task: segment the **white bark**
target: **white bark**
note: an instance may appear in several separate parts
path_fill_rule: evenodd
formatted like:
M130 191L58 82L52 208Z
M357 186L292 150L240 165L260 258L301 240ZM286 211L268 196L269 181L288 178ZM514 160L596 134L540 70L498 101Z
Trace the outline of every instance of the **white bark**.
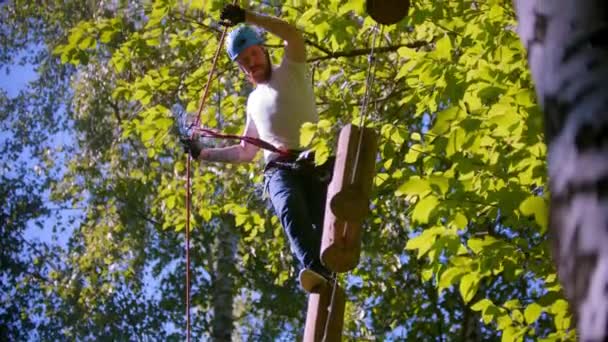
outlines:
M578 331L581 341L608 341L608 113L608 5L605 1L575 0L515 0L519 21L519 34L528 51L528 59L539 100L545 112L545 120L551 196L551 210L550 229L559 275L578 322Z
M216 260L214 272L212 279L213 283L212 295L213 309L214 315L211 323L212 333L212 340L219 342L230 342L234 328L233 305L234 299L234 275L235 271L238 236L235 229L234 219L232 217L224 216L220 225L221 233L217 234L216 247Z

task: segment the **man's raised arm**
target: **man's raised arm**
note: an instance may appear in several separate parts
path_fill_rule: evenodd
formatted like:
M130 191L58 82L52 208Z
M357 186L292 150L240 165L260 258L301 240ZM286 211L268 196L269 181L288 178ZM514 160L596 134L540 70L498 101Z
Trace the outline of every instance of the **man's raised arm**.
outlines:
M274 17L259 14L249 10L245 10L235 5L227 5L222 12L221 19L229 22L233 25L244 22L260 27L284 40L286 47L286 55L289 60L302 63L306 61L306 54L305 41L300 31L294 26L281 19Z

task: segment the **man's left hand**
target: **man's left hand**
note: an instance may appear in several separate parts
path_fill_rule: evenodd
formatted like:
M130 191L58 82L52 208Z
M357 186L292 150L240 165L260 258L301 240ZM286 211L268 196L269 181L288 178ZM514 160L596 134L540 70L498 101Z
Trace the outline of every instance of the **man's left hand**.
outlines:
M220 23L225 26L232 26L236 25L245 21L246 11L237 5L228 4L224 7L221 12L220 19L221 19Z

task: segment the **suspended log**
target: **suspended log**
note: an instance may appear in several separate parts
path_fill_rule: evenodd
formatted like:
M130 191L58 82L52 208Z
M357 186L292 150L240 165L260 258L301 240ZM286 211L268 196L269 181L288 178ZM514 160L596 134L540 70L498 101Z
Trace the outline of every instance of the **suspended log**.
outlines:
M336 284L333 302L333 306L330 307L333 288L333 284L329 283L322 287L318 293L311 293L309 296L306 323L303 342L337 342L341 341L343 327L345 306L345 295L344 291L340 286Z
M355 268L359 261L361 246L361 222L354 222L342 221L336 218L327 205L325 214L322 240L321 247L321 259L323 264L329 269L334 272L347 272Z
M361 129L357 126L350 124L342 128L339 137L335 163L332 180L329 185L327 197L332 212L340 221L358 222L362 221L368 213L369 203L375 172L375 161L377 149L377 138L375 133L372 129L364 127L361 135Z
M321 246L321 259L324 265L334 272L346 272L352 270L358 264L361 247L361 231L362 223L369 210L369 203L375 171L375 161L377 149L377 138L375 133L372 129L364 127L362 132L358 126L350 124L342 128L339 138L332 180L328 187L327 202L325 212L323 234Z
M318 293L326 286L329 281L321 275L309 269L302 269L299 274L299 281L301 286L306 292L311 293Z
M408 13L410 5L410 0L366 0L366 12L377 22L386 25L392 25L402 20Z

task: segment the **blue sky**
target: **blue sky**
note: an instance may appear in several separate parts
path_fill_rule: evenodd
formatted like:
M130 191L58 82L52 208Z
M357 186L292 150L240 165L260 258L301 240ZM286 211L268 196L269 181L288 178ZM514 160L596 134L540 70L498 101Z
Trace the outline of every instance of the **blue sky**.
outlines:
M9 97L13 97L17 95L20 90L25 88L28 82L36 78L36 73L32 66L28 64L28 65L21 66L17 64L14 64L9 67L3 67L0 73L0 88L7 91Z
M9 98L17 96L21 90L25 90L30 82L36 79L37 75L36 71L31 64L20 65L16 62L11 65L0 68L0 89L5 90ZM64 247L67 242L69 232L56 235L52 235L52 227L58 223L56 215L52 215L45 219L42 229L36 226L34 222L30 222L24 236L28 239L37 239L47 243L58 243ZM78 211L71 210L61 214L65 218L74 214L78 215ZM32 174L34 173L36 165L31 163ZM20 160L27 160L29 156L23 155ZM6 137L7 132L1 132L0 136L4 135ZM43 194L44 197L48 198L48 194ZM19 59L23 56L18 56L17 59ZM58 140L64 142L62 138Z

